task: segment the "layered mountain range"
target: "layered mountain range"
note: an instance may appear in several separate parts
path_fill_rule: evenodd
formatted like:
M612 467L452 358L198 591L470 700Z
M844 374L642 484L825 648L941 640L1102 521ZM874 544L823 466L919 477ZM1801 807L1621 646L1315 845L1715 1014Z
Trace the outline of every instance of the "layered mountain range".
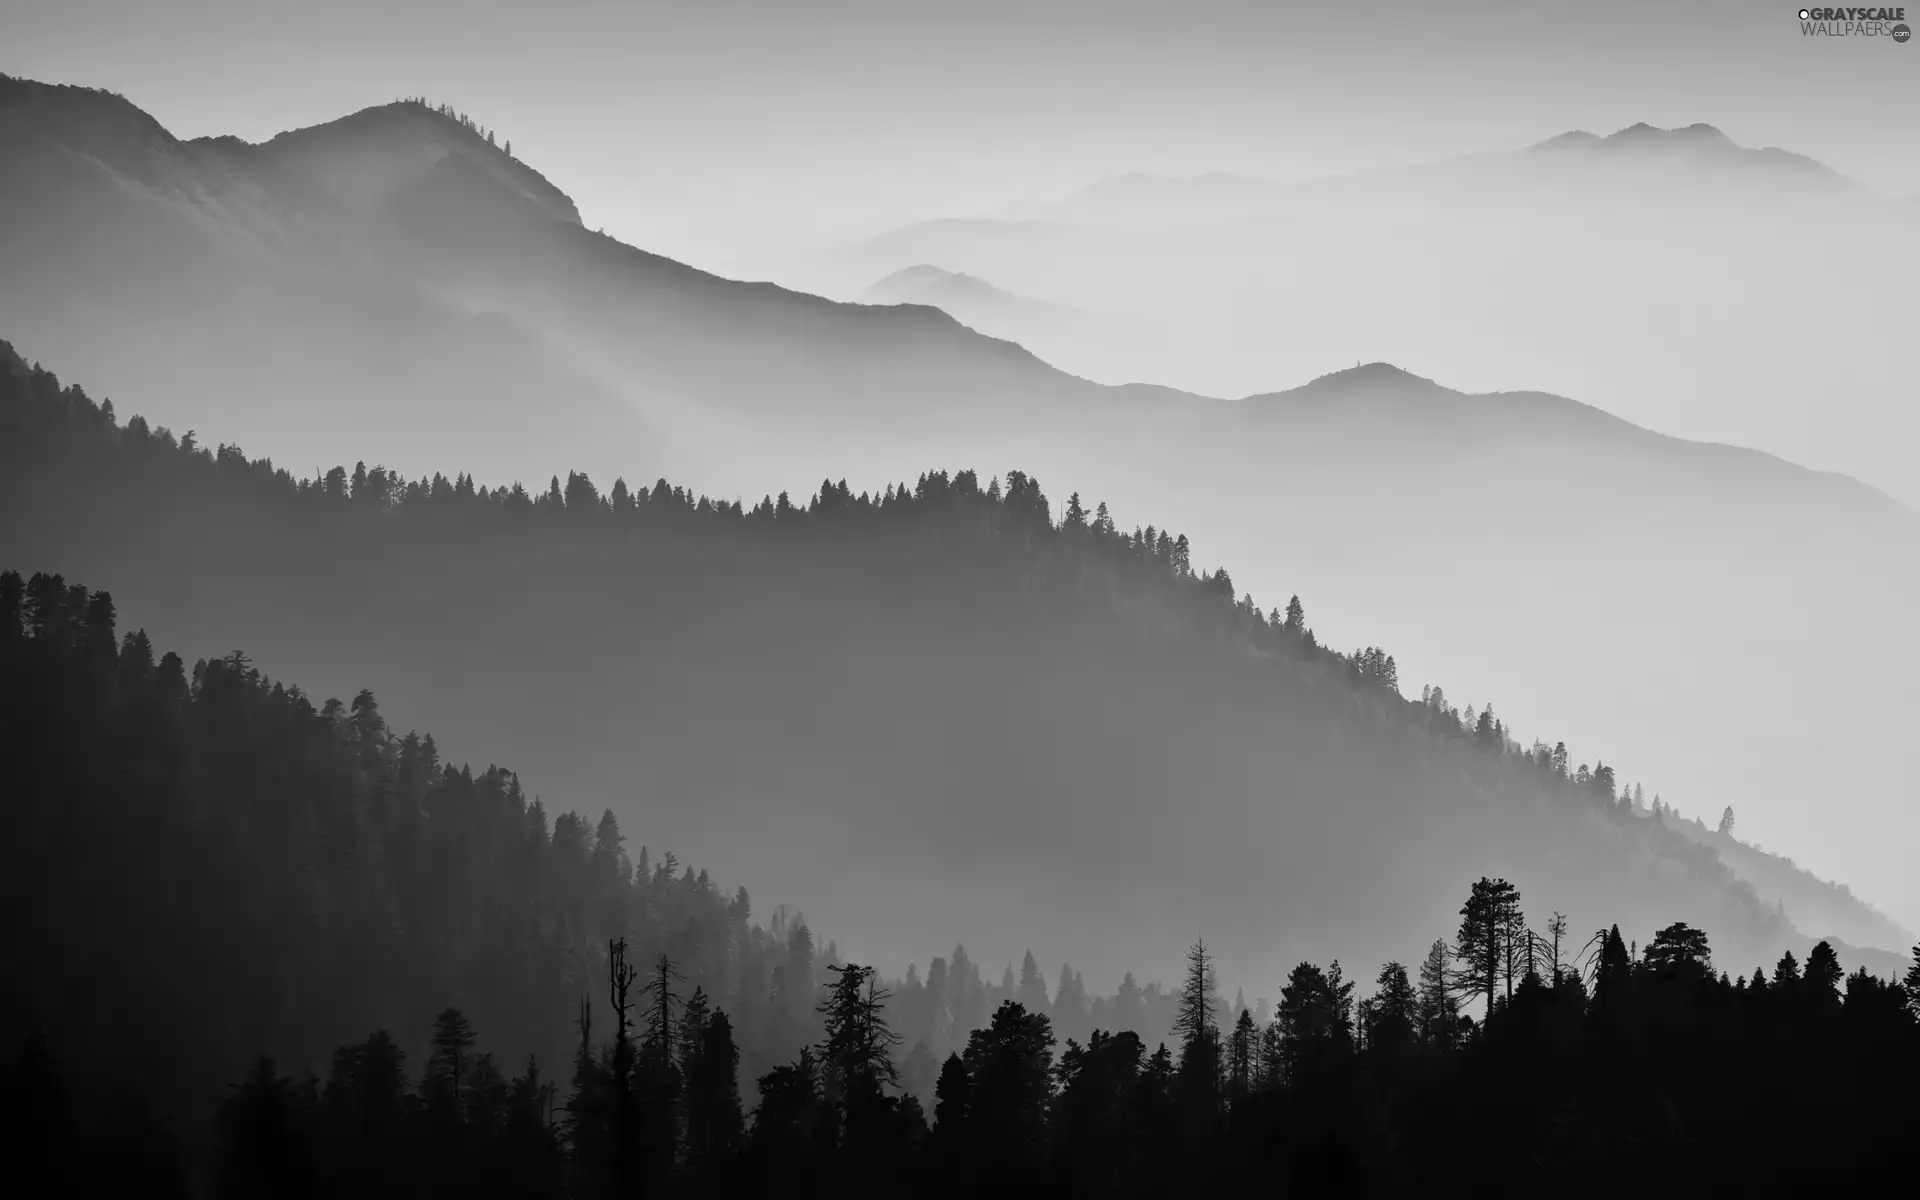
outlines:
M125 98L9 78L0 99L0 325L24 353L174 430L264 453L302 478L360 459L414 479L441 470L530 487L576 469L600 482L668 477L723 501L817 494L823 476L874 494L933 465L1031 473L1052 492L1106 498L1117 521L1186 530L1198 564L1232 564L1231 588L1271 607L1300 592L1324 642L1392 648L1408 690L1432 679L1499 712L1520 739L1567 740L1696 815L1734 806L1752 831L1909 915L1896 838L1870 834L1871 814L1912 810L1912 781L1890 754L1915 715L1901 680L1920 664L1905 612L1920 570L1913 514L1872 487L1747 450L1673 438L1554 394L1459 391L1380 362L1232 402L1172 388L1092 383L924 304L854 305L708 274L589 231L571 199L470 125L418 101L390 104L261 143L175 138ZM1017 796L1057 854L941 877L924 862L838 891L836 925L894 947L917 914L977 902L981 923L1014 930L1051 909L1060 938L1124 941L1137 915L1075 898L1086 856L1074 840L1113 794L1153 832L1120 857L1137 877L1165 850L1154 891L1183 940L1215 901L1181 902L1278 764L1212 744L1249 737L1229 700L1184 707L1213 682L1112 665L1105 644L1039 654L1044 638L995 644L986 612L939 608L877 620L852 601L867 568L839 562L816 600L789 607L793 579L726 577L714 563L661 560L708 582L666 593L630 663L541 640L589 611L611 641L668 568L611 567L595 552L548 563L541 545L471 579L414 542L342 558L270 523L214 533L243 507L146 508L135 493L56 491L37 467L14 478L3 558L112 589L168 642L212 655L242 644L273 672L344 689L346 668L424 726L479 740L561 789L606 789L634 730L692 725L709 733L660 746L659 786L622 813L652 817L714 863L771 828L769 812L826 813L839 794L882 812L948 753L1003 764L991 780L958 775L938 802L953 812L991 785ZM1905 931L1867 906L1755 869L1755 903L1792 923L1818 894L1817 933L1898 950ZM758 739L793 738L819 756L770 755L727 788L696 786L730 759L738 720ZM1085 770L1164 725L1191 744L1155 774ZM826 909L834 859L780 876L771 850L739 853L809 911ZM1296 855L1316 855L1313 788L1279 792L1270 833ZM1025 294L1076 302L1073 289L1029 286L1032 271L983 269L965 256L919 255ZM1303 341L1279 310L1248 305L1240 332L1256 343ZM882 720L906 691L923 691L941 715L913 733ZM1356 846L1411 836L1385 815L1341 832ZM1175 819L1203 764L1214 806L1202 820ZM1430 310L1437 333L1484 317L1469 305ZM1622 136L1534 153L1604 154ZM907 879L925 890L919 907L889 897ZM478 673L476 645L511 659ZM1115 725L1111 706L1139 706L1139 723ZM716 789L738 825L713 824Z
M725 867L760 893L797 901L852 959L900 966L957 940L985 959L1070 956L1104 990L1131 968L1148 977L1202 927L1242 985L1259 991L1295 958L1412 959L1446 930L1463 881L1494 873L1520 884L1535 925L1562 911L1582 930L1613 921L1650 929L1676 911L1708 930L1727 965L1807 952L1812 919L1856 962L1888 971L1900 956L1870 946L1907 935L1872 909L1799 873L1757 874L1765 893L1602 762L1516 739L1497 715L1430 690L1405 698L1393 657L1374 647L1346 656L1321 645L1304 608L1260 612L1222 571L1194 567L1188 538L1116 528L1105 507L1054 503L1031 476L932 471L877 494L826 481L809 498L744 507L668 486L601 489L578 472L538 494L442 475L410 482L357 468L306 482L231 449L188 448L140 417L121 424L80 390L37 372L9 376L0 555L113 579L113 605L191 659L246 649L257 667L320 695L371 693L386 711L431 717L442 754L498 748L554 806L612 807L631 837Z
M1212 394L1239 395L1323 371L1332 363L1384 358L1472 391L1534 387L1580 397L1640 423L1691 437L1735 441L1861 476L1912 504L1920 501L1920 479L1894 446L1914 437L1902 364L1884 349L1906 337L1905 281L1920 267L1920 231L1911 202L1875 193L1802 154L1743 144L1709 124L1663 129L1640 124L1604 136L1576 130L1527 147L1326 178L1283 180L1219 173L1183 178L1138 174L1107 178L1061 198L943 217L876 233L823 261L821 279L863 278L921 261L992 280L998 287L1133 320L1129 339L1070 338L1037 331L1023 340L1060 366L1101 381L1145 379Z
M1084 322L1087 315L1073 309L1005 291L984 280L927 264L918 264L890 274L861 292L857 298L861 304L920 304L938 308L979 332L1016 339L1027 334L1070 331Z

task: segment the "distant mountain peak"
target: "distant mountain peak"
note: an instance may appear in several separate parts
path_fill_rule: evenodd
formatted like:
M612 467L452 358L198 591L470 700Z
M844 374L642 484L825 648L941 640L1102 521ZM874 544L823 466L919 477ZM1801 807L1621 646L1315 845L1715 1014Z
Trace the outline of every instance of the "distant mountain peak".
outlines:
M1743 146L1714 125L1700 121L1683 127L1661 128L1641 121L1602 137L1583 130L1569 131L1528 147L1526 153L1636 157L1665 163L1682 162L1720 169L1762 169L1797 173L1801 178L1826 184L1845 183L1844 178L1814 159L1776 147Z
M1319 376L1294 391L1299 392L1316 391L1327 392L1363 388L1440 388L1436 382L1384 361L1373 361Z
M923 303L938 306L944 301L967 300L1009 303L1034 303L998 287L979 277L921 262L890 274L869 287L861 296L861 303Z
M1018 343L1035 332L1060 330L1076 324L1082 315L1072 308L1010 292L976 276L922 262L895 272L870 285L854 302L865 305L919 305L938 309L973 330Z
M1732 139L1715 126L1702 122L1683 127L1664 129L1641 122L1617 131L1604 140L1611 142L1618 141L1659 142L1701 145L1733 145Z
M482 126L447 106L434 106L421 99L404 99L366 108L329 122L283 133L262 144L263 149L325 181L343 197L362 202L381 202L418 180L449 154L458 154L556 219L575 226L581 224L576 204L547 178L515 155Z
M1658 146L1703 149L1718 148L1743 151L1748 148L1741 147L1716 126L1701 122L1682 127L1661 128L1642 121L1603 136L1584 130L1571 130L1540 142L1529 148L1535 150L1564 149L1581 149L1592 150Z
M371 128L383 125L400 126L416 120L439 129L455 144L473 151L492 150L510 161L518 161L508 154L506 148L511 142L497 139L497 131L490 130L450 106L429 104L424 98L407 98L364 108L327 124Z
M1741 145L1716 126L1701 121L1684 127L1662 128L1641 121L1602 137L1583 130L1569 131L1528 147L1524 154L1594 162L1615 161L1708 175L1719 173L1730 179L1745 178L1745 172L1766 172L1777 182L1795 181L1823 189L1853 186L1850 181L1817 160L1776 147L1754 147Z
M1600 136L1584 130L1571 130L1540 142L1531 148L1536 150L1545 149L1587 147L1598 143L1603 140Z
M872 285L873 290L885 289L894 287L927 285L952 280L972 278L961 273L948 270L931 264L923 263L913 265L892 273Z

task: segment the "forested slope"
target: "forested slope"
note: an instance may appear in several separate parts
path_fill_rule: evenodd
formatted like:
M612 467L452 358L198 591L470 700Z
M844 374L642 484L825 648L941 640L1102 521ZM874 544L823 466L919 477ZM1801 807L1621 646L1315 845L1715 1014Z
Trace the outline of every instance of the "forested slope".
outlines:
M368 688L412 723L440 730L449 756L512 760L547 793L613 812L631 829L800 906L888 971L962 938L991 965L1033 947L1046 961L1070 956L1105 992L1124 970L1150 971L1205 928L1238 981L1258 994L1294 955L1408 956L1407 931L1444 925L1462 878L1504 873L1544 915L1645 924L1682 913L1739 961L1807 942L1696 842L1634 815L1612 770L1514 744L1494 718L1401 698L1384 653L1334 654L1316 645L1301 616L1259 611L1222 572L1195 571L1185 541L1156 530L1125 534L1074 500L1057 524L1035 480L937 472L874 497L827 484L808 504L713 502L669 487L601 494L582 476L537 495L442 477L403 484L375 468L299 481L231 448L193 449L135 419L121 427L81 392L33 372L7 376L4 560L88 580L194 658L243 645L271 674L344 696Z

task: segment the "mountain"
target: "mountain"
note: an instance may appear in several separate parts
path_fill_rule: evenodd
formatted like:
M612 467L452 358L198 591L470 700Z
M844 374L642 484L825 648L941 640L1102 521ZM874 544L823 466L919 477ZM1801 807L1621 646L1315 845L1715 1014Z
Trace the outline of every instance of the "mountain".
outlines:
M677 441L690 416L729 412L753 419L832 404L851 414L944 417L956 405L1043 397L1082 402L1100 393L1008 344L977 335L936 310L846 306L772 286L724 280L585 230L570 198L460 117L414 100L388 104L252 146L231 137L180 141L121 96L8 78L0 81L0 321L112 393L136 381L188 427L218 425L235 437L335 459L349 452L350 430L380 423L397 464L435 462L442 430L455 423L495 450L473 466L508 477L560 458L563 443L606 456L600 466L697 461L710 447ZM528 398L538 395L541 419L527 420Z
M100 92L0 79L0 189L8 198L0 220L0 312L54 352L72 354L110 390L136 380L153 395L195 398L176 409L188 427L216 425L327 455L350 428L388 427L401 450L424 454L437 429L457 421L489 437L549 448L584 437L617 445L647 445L646 428L609 388L575 368L533 331L433 295L405 272L389 225L354 208L300 166L326 159L317 143L295 141L288 156L228 139L182 143L125 100ZM460 146L458 123L423 113L398 122L394 137L438 129L440 142ZM547 418L533 427L523 419L522 399L537 392L547 397Z
M1344 438L1358 425L1414 435L1427 447L1448 443L1460 454L1485 453L1505 448L1577 443L1587 459L1612 460L1623 466L1669 460L1680 468L1655 484L1659 489L1695 490L1707 496L1740 486L1777 493L1776 500L1829 499L1850 511L1856 519L1883 521L1896 530L1910 525L1911 510L1874 489L1838 473L1810 471L1775 457L1741 447L1685 441L1657 434L1592 406L1544 392L1509 392L1469 395L1385 362L1377 362L1327 374L1291 390L1248 397L1237 403L1245 423L1288 429L1291 440L1307 429L1331 428ZM1646 491L1637 489L1633 500L1650 500Z
M1695 819L1670 822L1677 831L1711 848L1721 860L1742 879L1754 882L1756 889L1773 896L1782 911L1793 911L1796 921L1805 927L1827 929L1857 944L1880 946L1898 945L1910 936L1906 929L1873 907L1862 903L1849 885L1819 879L1796 864L1792 859L1738 839L1731 831L1721 831L1716 823Z
M1056 202L1022 204L998 218L927 220L841 249L849 268L873 274L924 261L1135 321L1154 337L1048 348L1052 363L1106 383L1144 378L1205 395L1242 395L1322 372L1328 363L1387 358L1478 392L1530 387L1581 397L1642 424L1752 445L1862 477L1911 504L1920 503L1920 477L1892 447L1914 436L1902 368L1885 357L1822 354L1805 305L1854 305L1866 342L1898 339L1901 281L1920 267L1920 231L1911 204L1871 192L1803 154L1740 143L1709 124L1666 130L1640 125L1602 136L1576 131L1531 146L1295 183L1230 175L1110 177ZM1824 237L1844 231L1876 247L1871 254L1838 254Z
M1868 813L1911 812L1912 781L1887 756L1858 754L1860 742L1897 744L1917 713L1897 681L1920 664L1903 607L1920 571L1912 516L1867 487L1711 441L1757 443L1755 420L1790 406L1812 428L1845 429L1849 412L1903 413L1899 363L1883 355L1813 353L1804 298L1848 296L1848 338L1877 345L1898 333L1905 242L1887 238L1871 256L1841 255L1779 215L1810 199L1669 211L1602 198L1563 210L1442 203L1445 195L1375 180L1373 206L1326 202L1245 224L1150 237L1061 222L1016 235L1003 262L918 254L883 269L928 262L1120 321L1127 337L1052 339L1046 360L923 305L861 306L715 276L589 231L560 193L462 119L419 103L389 105L258 145L174 139L125 99L11 79L0 93L0 327L101 394L272 458L299 474L365 457L412 478L447 465L531 489L567 466L600 480L665 478L727 500L815 493L822 475L878 491L917 463L1011 465L1110 502L1119 520L1171 522L1257 596L1316 596L1324 634L1344 646L1387 640L1412 679L1447 679L1531 731L1582 730L1691 812L1737 804L1747 830L1920 923L1920 900L1894 838L1860 839ZM1396 377L1320 382L1324 403L1274 398L1273 383L1385 358L1455 387ZM1804 631L1839 631L1875 648L1871 671ZM1131 380L1211 377L1233 401ZM1893 448L1900 439L1854 429L1848 445ZM53 529L38 530L35 555L65 553ZM269 653L278 634L264 622L244 644Z
M420 102L402 102L367 109L336 121L282 134L257 147L231 137L198 139L192 145L232 154L240 167L283 173L318 187L353 210L377 211L451 161L485 179L488 184L554 221L576 227L582 225L575 202L534 169L501 148L469 122Z
M1568 188L1609 190L1664 184L1661 200L1689 202L1694 186L1730 184L1741 189L1811 189L1814 193L1859 194L1860 186L1813 158L1776 147L1745 147L1709 123L1666 129L1640 123L1604 136L1574 129L1517 150L1464 155L1411 165L1294 182L1221 172L1176 177L1138 172L1103 178L1054 202L1019 202L1009 208L1005 219L936 219L914 227L920 237L967 235L1019 237L1031 245L1045 232L1058 237L1091 223L1166 225L1192 221L1261 220L1319 201L1382 203L1395 190L1442 183L1498 204L1510 203L1517 189L1542 189L1569 201ZM911 240L902 229L862 248L897 248Z
M1608 165L1603 169L1616 169L1623 161L1641 164L1658 163L1671 169L1700 174L1744 172L1749 179L1763 178L1775 186L1789 181L1830 188L1853 188L1857 185L1814 159L1775 147L1743 147L1711 124L1697 123L1683 128L1663 129L1641 122L1603 137L1583 131L1570 131L1529 147L1524 153L1531 158L1589 159Z
M1008 292L974 277L921 263L894 273L868 287L858 298L858 303L887 305L922 304L939 308L974 328L997 325L1002 328L1029 327L1040 331L1071 325L1081 317L1072 309Z
M8 376L0 557L97 581L161 643L194 658L245 646L258 668L325 694L371 693L442 733L442 755L501 755L555 797L603 798L625 827L798 903L858 960L898 966L959 937L990 963L1023 949L1071 955L1104 988L1122 969L1175 960L1199 927L1253 987L1266 986L1302 955L1408 958L1445 932L1465 880L1498 873L1520 884L1531 911L1651 928L1683 911L1735 964L1805 950L1806 932L1705 847L1622 804L1610 769L1578 783L1487 716L1479 725L1436 691L1402 699L1393 661L1377 648L1336 655L1296 616L1263 615L1224 571L1197 570L1186 538L1125 534L1073 496L1062 522L1034 479L935 472L877 495L826 482L804 505L719 503L670 486L601 491L577 473L538 496L441 477L407 483L376 473L302 481L233 450L191 449L38 373ZM1847 949L1854 960L1887 970L1898 957Z
M856 298L859 303L873 305L918 304L940 309L975 331L1051 352L1060 339L1094 332L1086 314L1077 310L1009 292L975 277L920 263L892 274L872 284Z

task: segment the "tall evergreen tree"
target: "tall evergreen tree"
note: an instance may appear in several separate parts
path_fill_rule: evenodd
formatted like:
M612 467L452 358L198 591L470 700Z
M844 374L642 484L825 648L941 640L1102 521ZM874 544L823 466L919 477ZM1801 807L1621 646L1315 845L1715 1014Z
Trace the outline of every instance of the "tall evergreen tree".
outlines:
M1376 981L1377 990L1371 1007L1369 1026L1366 1031L1366 1043L1369 1051L1394 1055L1403 1054L1414 1042L1421 1017L1420 1003L1404 966L1395 961L1383 965Z
M1231 1103L1242 1100L1252 1092L1258 1035L1251 1013L1242 1006L1228 1041L1227 1068L1227 1097Z
M471 1058L469 1052L478 1041L470 1023L460 1009L451 1007L443 1010L436 1016L422 1093L428 1100L431 1109L440 1113L445 1120L461 1120L465 1111L467 1098L465 1088L470 1081Z
M850 1102L853 1098L879 1094L882 1085L897 1086L898 1076L891 1049L902 1040L885 1017L885 1006L892 993L877 986L874 968L854 964L829 968L836 976L819 1007L826 1035L817 1052L829 1096L840 1103Z
M1449 1049L1453 1046L1458 1027L1453 974L1449 968L1449 950L1444 940L1435 939L1420 966L1418 1028L1421 1041L1437 1049Z
M699 1054L687 1074L689 1159L697 1166L728 1158L740 1147L744 1126L737 1079L740 1057L726 1013L715 1011L701 1022Z
M1029 1012L1050 1013L1051 1007L1044 978L1031 951L1027 950L1023 959L1017 989L1014 996Z
M1483 996L1488 1010L1492 1010L1497 988L1503 975L1507 978L1508 995L1511 996L1513 960L1510 953L1521 925L1519 919L1519 895L1513 885L1504 880L1483 877L1473 885L1468 899L1460 911L1461 921L1452 951L1461 968L1459 979L1462 984Z

